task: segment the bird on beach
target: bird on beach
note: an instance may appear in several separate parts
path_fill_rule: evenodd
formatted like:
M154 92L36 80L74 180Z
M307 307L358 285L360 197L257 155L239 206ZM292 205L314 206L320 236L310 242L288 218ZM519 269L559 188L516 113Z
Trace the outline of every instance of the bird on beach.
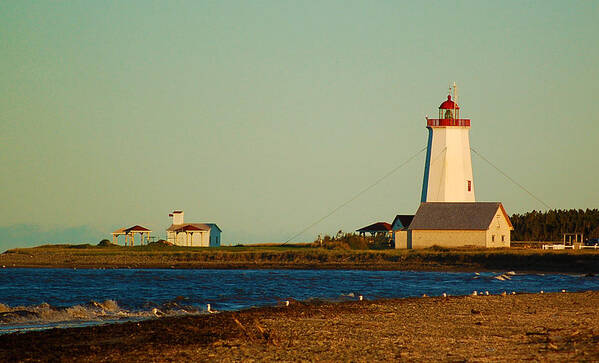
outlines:
M359 295L359 301L362 301L363 300L363 296L361 295Z
M211 304L207 304L207 312L210 313L216 313L219 311L213 310L211 308Z
M477 296L478 295L477 291L473 291L472 296Z
M444 297L447 297L447 294L445 292L441 295Z
M507 295L506 291L504 291L500 294L503 296L506 296Z
M285 306L289 306L290 304L291 303L287 300L284 301L285 305Z
M489 291L485 291L485 295L489 296L487 295L489 295Z

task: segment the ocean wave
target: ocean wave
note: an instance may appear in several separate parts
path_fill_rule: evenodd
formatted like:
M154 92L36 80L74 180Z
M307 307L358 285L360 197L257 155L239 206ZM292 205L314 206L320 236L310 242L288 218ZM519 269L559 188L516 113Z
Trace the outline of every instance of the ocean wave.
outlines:
M80 304L67 307L59 307L44 303L38 305L28 306L15 306L13 307L0 303L0 327L12 326L20 324L30 324L40 325L52 323L69 322L87 322L120 321L181 315L203 313L200 309L190 306L183 305L176 301L172 301L159 305L148 303L146 309L135 311L128 310L120 307L116 301L112 300L106 300L102 302L91 301L86 304Z

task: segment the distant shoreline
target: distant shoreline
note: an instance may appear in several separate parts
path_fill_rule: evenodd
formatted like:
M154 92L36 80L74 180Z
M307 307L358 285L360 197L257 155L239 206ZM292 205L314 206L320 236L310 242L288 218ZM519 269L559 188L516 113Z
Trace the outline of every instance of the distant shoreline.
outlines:
M60 245L13 249L0 254L0 266L7 268L91 268L198 269L334 269L373 270L399 270L464 272L479 271L506 271L599 274L599 251L550 251L514 248L510 249L446 249L406 250L332 250L306 247L243 247L199 248L169 247L153 248L145 246L137 247L98 247L86 245Z

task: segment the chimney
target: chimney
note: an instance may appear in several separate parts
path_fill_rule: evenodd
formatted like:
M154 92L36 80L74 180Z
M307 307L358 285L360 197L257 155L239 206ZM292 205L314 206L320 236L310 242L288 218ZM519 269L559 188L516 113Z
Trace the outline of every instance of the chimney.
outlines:
M173 218L172 223L174 225L179 225L184 224L184 215L183 211L177 210L175 211L174 211L168 216Z

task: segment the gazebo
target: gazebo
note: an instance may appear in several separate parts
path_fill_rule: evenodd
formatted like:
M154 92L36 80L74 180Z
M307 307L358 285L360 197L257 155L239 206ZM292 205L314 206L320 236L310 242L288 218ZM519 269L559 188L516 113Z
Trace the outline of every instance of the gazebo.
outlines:
M378 222L362 228L357 230L357 231L361 236L365 236L367 234L365 233L370 233L372 237L373 236L381 234L387 235L391 235L392 228L391 224L384 222Z
M125 246L129 245L132 246L134 245L134 238L135 234L140 234L141 245L143 245L145 237L149 241L150 236L149 236L152 231L146 228L139 225L136 225L128 228L124 227L112 232L113 238L113 243L118 244L118 237L124 234L125 238Z

